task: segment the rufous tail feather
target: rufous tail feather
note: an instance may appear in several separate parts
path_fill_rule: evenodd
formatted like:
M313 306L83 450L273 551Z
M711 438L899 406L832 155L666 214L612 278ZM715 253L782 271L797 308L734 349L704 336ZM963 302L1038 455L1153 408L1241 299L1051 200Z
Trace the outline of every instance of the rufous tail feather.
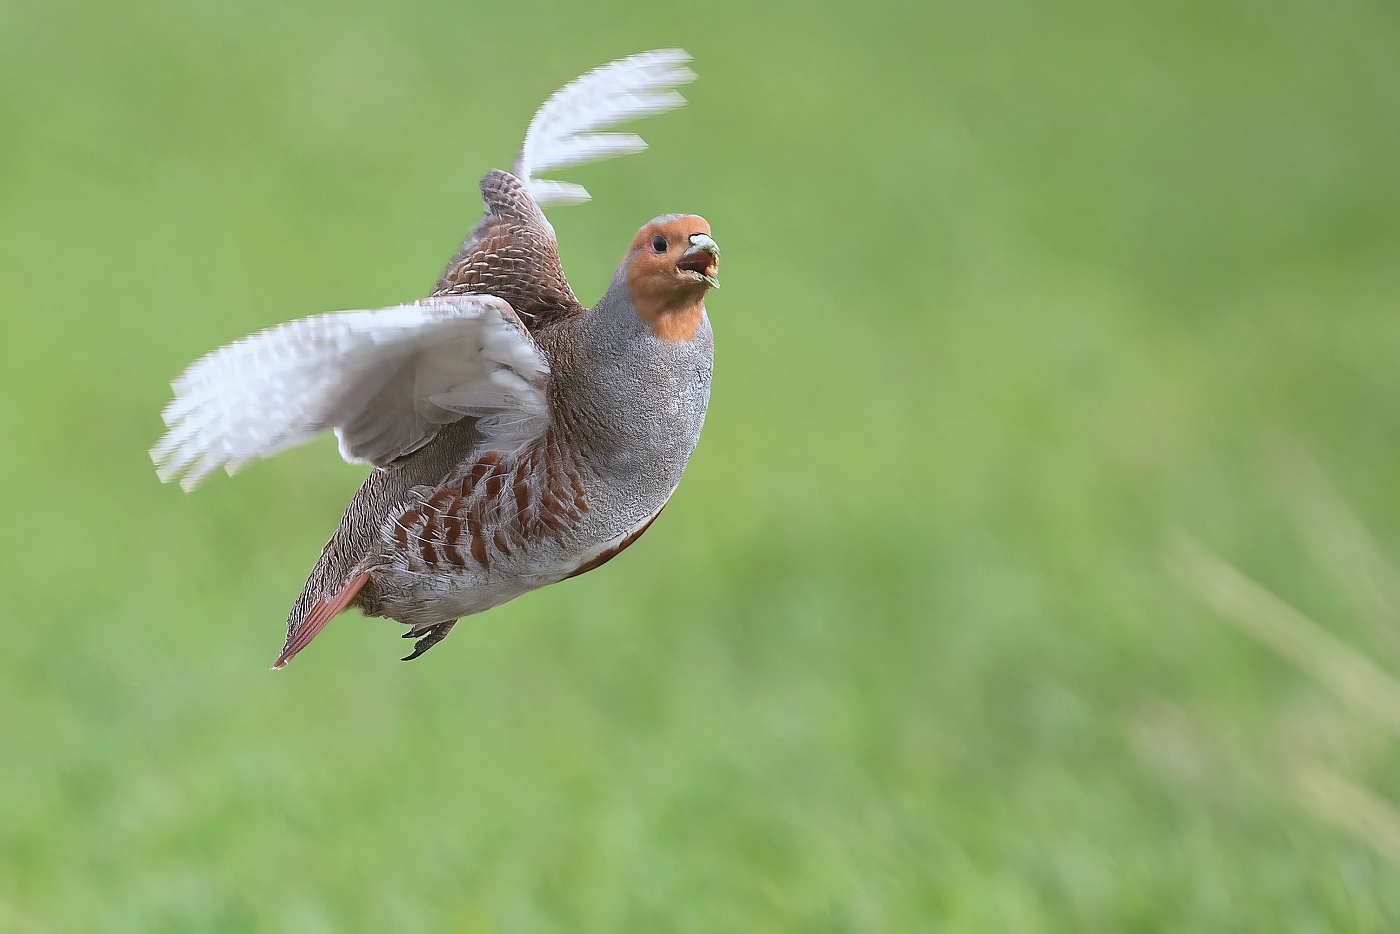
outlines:
M333 617L346 609L370 577L370 572L366 571L348 582L339 592L329 598L324 598L315 604L299 628L289 636L281 654L272 667L274 671L283 668L287 662L308 645Z

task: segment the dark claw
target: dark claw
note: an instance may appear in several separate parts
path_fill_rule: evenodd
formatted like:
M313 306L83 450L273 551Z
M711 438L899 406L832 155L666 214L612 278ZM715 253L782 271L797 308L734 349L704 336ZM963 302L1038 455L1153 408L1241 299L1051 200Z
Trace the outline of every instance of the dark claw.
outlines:
M421 636L415 644L412 653L400 660L409 662L419 657L447 636L458 621L454 620L435 625L422 632ZM412 638L420 634L411 630L404 634L403 638Z

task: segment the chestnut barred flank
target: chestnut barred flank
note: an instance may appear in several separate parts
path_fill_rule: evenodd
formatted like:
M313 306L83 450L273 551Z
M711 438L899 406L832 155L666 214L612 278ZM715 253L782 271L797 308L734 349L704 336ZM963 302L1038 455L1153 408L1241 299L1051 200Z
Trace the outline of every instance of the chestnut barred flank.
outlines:
M385 526L384 537L406 570L421 574L466 569L470 560L480 570L489 570L493 560L531 551L547 539L562 544L588 510L582 471L568 448L549 435L510 455L487 451L415 505L410 506Z

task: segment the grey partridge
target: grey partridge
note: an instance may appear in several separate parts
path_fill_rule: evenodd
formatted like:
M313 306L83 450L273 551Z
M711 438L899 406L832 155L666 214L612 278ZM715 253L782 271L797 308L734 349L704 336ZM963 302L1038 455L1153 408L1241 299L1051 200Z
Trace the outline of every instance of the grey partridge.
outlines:
M227 471L332 430L345 460L374 466L353 498L289 614L279 669L314 638L332 617L349 607L406 624L415 659L445 637L459 619L599 566L633 543L655 519L675 490L700 434L709 398L714 346L704 301L718 271L719 251L707 222L699 216L667 213L638 231L600 301L590 310L580 305L561 270L555 234L540 208L588 199L582 186L536 178L543 172L646 148L636 135L601 132L623 121L666 111L685 103L675 88L694 78L680 49L639 54L596 69L554 94L533 118L512 172L493 170L480 183L486 209L427 299L389 308L316 315L266 330L218 349L193 364L172 384L175 396L162 412L168 431L150 453L162 480L180 479L187 491L220 466Z

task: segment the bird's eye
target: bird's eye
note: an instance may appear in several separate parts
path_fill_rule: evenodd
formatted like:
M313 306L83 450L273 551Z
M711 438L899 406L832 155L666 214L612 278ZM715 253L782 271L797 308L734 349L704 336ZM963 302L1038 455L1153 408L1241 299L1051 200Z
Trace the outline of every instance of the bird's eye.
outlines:
M655 236L651 242L651 248L656 254L661 254L666 252L668 248L667 240L661 236Z

